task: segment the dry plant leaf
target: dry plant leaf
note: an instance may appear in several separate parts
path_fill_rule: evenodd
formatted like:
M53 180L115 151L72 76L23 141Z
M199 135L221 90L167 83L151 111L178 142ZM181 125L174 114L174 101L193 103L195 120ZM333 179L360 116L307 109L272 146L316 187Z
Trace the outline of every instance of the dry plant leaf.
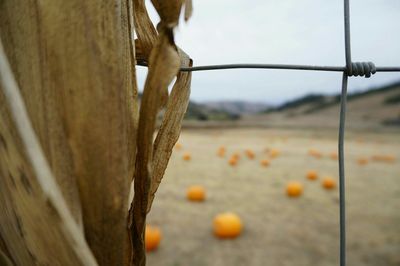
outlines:
M138 133L137 144L138 142L137 151L136 166L134 186L133 215L132 226L131 224L134 265L144 265L145 259L143 236L147 210L152 173L153 143L153 136L155 129L157 115L162 103L162 90L167 90L168 86L176 75L180 66L179 56L173 41L172 30L166 29L160 33L158 39L150 55L149 64L149 69L143 93L140 111Z
M134 171L137 113L135 83L133 74L134 68L133 45L130 41L132 34L128 24L130 18L128 5L129 1L113 0L109 1L85 0L53 1L36 2L20 0L2 0L0 11L0 34L4 40L6 53L9 57L32 123L54 175L66 201L77 222L82 221L85 237L99 264L104 265L122 265L127 252L130 248L127 244L127 207L129 188Z
M51 51L51 49L44 48L45 44L45 31L46 27L38 23L39 17L35 3L21 0L5 0L1 2L0 15L0 35L12 69L17 80L23 99L28 111L30 120L55 177L65 199L79 227L83 230L82 211L77 183L74 173L72 153L68 139L68 133L65 129L65 123L62 122L65 115L64 111L63 95L67 90L62 86L57 86L57 82L64 83L62 75L57 74L52 81L48 76L62 69L57 63L51 69L48 64L48 60L59 61ZM50 8L54 11L51 4L44 8Z
M73 217L51 171L31 123L19 89L8 63L0 40L0 170L0 209L1 215L0 231L1 239L7 248L9 255L8 259L17 265L53 265L56 261L58 265L98 265L86 242L82 231Z
M161 23L163 23L166 27L171 28L177 26L181 12L182 7L185 1L186 0L174 0L170 1L158 0L151 0L161 19Z
M157 32L148 14L146 9L144 0L134 0L134 4L135 8L134 13L135 29L138 37L135 41L136 60L143 63L148 64L150 54L157 40ZM164 89L160 91L161 95L161 103L159 107L158 112L165 107L168 99L168 89Z
M186 0L185 3L185 11L184 15L185 21L189 20L189 19L192 15L193 11L193 7L192 0Z
M177 74L181 65L190 65L191 60L183 52L179 52L174 42L173 27L177 25L182 7L183 1L168 1L168 3L159 1L152 1L161 18L157 28L159 33L156 44L153 44L149 59L147 60L148 49L152 46L151 33L144 34L153 27L144 8L137 16L143 15L143 19L135 18L139 39L135 42L136 54L138 60L148 61L148 74L143 93L140 111L138 132L136 166L134 185L134 196L128 223L131 230L132 252L132 265L145 265L144 232L146 217L161 179L163 175L173 147L179 135L181 122L187 107L190 91L190 73L179 73L170 98L167 103L167 109L159 132L154 143L153 142L157 116L159 110L164 104L166 97L163 95L168 95L168 86ZM141 36L145 36L145 41L141 41ZM140 25L139 20L143 21L144 25Z
M153 47L157 40L157 32L148 14L145 4L145 0L134 0L134 19L135 29L138 39L134 42L138 43L136 49L136 59L141 60L148 61L151 52Z
M189 102L191 77L191 72L180 72L171 92L162 123L154 143L153 166L153 171L149 195L149 200L147 210L149 212L157 190L162 178L163 177L171 155L173 148L179 137L181 128L181 124ZM181 66L186 67L192 66L192 61L186 53L179 49L179 53L181 60Z

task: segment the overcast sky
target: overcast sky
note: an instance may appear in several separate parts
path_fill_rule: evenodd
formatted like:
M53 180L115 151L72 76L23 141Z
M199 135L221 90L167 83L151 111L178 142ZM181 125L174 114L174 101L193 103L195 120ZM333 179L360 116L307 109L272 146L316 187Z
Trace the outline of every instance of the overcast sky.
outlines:
M176 32L176 43L192 57L195 65L235 63L267 63L329 65L345 65L343 27L343 0L251 0L193 0L194 14L188 23L182 22ZM341 73L273 70L252 70L227 70L200 72L193 72L191 98L196 101L221 100L245 100L272 103L279 103L309 93L336 93L340 91ZM351 0L351 33L353 61L372 61L378 66L400 66L400 0ZM359 78L351 78L349 91L360 90L400 80L400 73L377 73L371 79ZM139 85L142 89L146 71L141 67L138 71ZM151 16L156 23L159 19L148 2Z

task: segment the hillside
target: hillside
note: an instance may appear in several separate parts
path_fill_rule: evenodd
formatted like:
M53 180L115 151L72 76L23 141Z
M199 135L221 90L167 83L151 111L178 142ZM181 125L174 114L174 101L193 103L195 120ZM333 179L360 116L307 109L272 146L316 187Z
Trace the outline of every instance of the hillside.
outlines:
M336 128L339 122L339 113L340 95L310 94L287 102L277 107L268 107L268 105L263 103L239 101L218 101L198 103L190 101L187 111L185 115L184 127L238 127L242 126L251 127L289 127ZM380 128L400 129L400 81L388 85L363 91L352 93L348 95L347 113L347 128L360 129L376 129Z
M191 102L186 117L192 119L185 121L184 127L236 127L245 126L249 127L320 128L337 128L339 121L339 113L340 95L330 95L314 94L304 96L287 102L279 106L265 109L258 113L246 112L242 110L239 118L233 108L227 108L227 106L235 106L234 102L226 102L220 105L215 102L212 104L198 104ZM400 82L396 82L385 86L349 94L348 97L346 128L350 129L400 129ZM251 110L250 103L246 103L246 109ZM215 120L216 116L221 119ZM255 109L260 108L259 104Z
M248 124L278 126L321 127L337 127L338 123L339 111L340 95L327 96L323 95L309 95L288 102L278 107L267 109L261 114L254 116L248 116L244 118L244 123ZM350 94L348 95L347 114L347 127L352 128L376 128L384 126L400 127L400 81L383 87Z
M206 105L190 101L188 107L185 117L186 120L192 120L207 121L211 120L218 121L226 121L236 120L240 119L240 113L230 112L222 108L207 106Z
M191 101L189 101L188 107L184 119L187 121L234 121L240 119L240 114L235 112L230 112L222 108L215 107L209 106ZM158 118L159 122L160 122L164 113L165 112L161 111ZM139 101L139 105L142 97L142 93L139 93L138 95Z
M209 101L205 102L202 102L202 105L211 109L224 111L231 114L243 115L244 114L255 114L263 111L268 108L269 108L269 105L265 103L261 102L241 101Z

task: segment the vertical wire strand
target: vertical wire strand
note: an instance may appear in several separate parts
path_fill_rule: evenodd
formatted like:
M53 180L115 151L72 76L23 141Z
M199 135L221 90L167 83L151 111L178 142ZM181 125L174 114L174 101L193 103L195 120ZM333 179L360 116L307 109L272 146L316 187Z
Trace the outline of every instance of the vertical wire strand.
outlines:
M345 42L345 46L346 64L347 70L351 72L351 61L352 63L351 56L351 48L350 19L350 4L349 0L344 0L344 22Z
M340 266L346 266L346 215L345 188L345 176L344 153L344 143L345 127L346 109L347 95L348 77L349 73L352 73L351 45L350 20L350 0L344 0L344 22L345 44L346 72L345 70L343 74L342 84L341 99L340 114L339 131L338 142L339 164L339 179L340 215L339 219L340 227Z
M345 199L345 176L344 153L344 145L345 125L346 111L347 93L348 77L346 73L343 72L341 97L340 114L339 132L338 141L339 167L339 190L340 200L339 204L340 208L340 216L339 220L340 226L340 266L346 266L346 222Z

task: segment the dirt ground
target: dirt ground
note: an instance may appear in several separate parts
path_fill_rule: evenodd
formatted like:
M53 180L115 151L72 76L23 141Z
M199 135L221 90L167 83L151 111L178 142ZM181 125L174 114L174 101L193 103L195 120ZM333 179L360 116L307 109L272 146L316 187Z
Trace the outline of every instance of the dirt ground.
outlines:
M148 254L148 265L176 266L225 265L286 265L338 265L339 256L338 221L339 204L338 189L327 191L321 187L321 178L328 175L338 179L338 163L327 156L337 149L337 130L289 130L253 129L183 130L179 142L183 147L179 150L175 149L147 222L162 228L163 238L157 251ZM347 237L348 265L400 265L400 132L381 133L347 132L346 143ZM245 227L241 236L234 240L219 240L212 234L212 221L215 215L230 210L240 215ZM195 184L203 185L207 190L207 200L201 204L186 201L186 187ZM285 193L285 185L291 180L303 183L305 193L299 198L288 198ZM357 163L358 158L382 155L394 155L397 160L393 163L371 161L363 166ZM265 148L275 148L280 150L281 156L271 160L271 165L266 168L260 167L260 160L268 157ZM228 165L228 155L239 151L242 155L236 168ZM320 178L315 181L306 180L305 173L311 169L318 171ZM309 148L318 149L324 156L319 159L307 155ZM227 148L226 158L216 157L216 151L221 144ZM244 149L252 149L257 154L254 160L247 159ZM184 161L181 156L188 151L192 157L192 161Z

